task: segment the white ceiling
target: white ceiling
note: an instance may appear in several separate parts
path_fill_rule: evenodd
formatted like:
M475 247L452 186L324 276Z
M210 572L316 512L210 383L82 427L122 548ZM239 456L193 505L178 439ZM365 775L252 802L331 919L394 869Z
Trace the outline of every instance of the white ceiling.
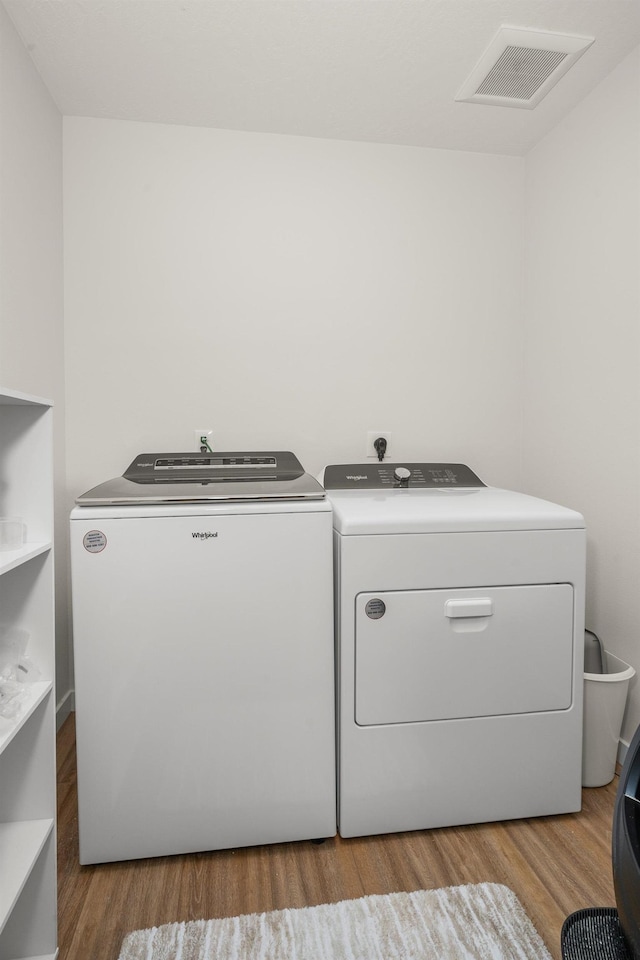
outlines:
M75 115L510 154L524 154L617 65L640 41L640 0L2 0L62 114ZM454 102L455 95L501 24L593 36L596 41L535 109L529 110Z

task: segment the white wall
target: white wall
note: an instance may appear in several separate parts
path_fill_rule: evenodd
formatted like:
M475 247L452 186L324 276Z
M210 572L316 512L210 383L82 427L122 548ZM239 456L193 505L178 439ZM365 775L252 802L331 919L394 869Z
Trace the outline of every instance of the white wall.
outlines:
M0 382L3 386L52 398L60 389L63 354L62 277L62 119L42 82L3 7L0 5Z
M526 357L523 479L528 491L569 505L585 513L588 531L587 627L597 632L612 652L640 671L640 52L638 48L527 157L527 282ZM640 722L640 687L636 678L632 685L623 738L628 741Z
M312 473L326 462L363 459L367 429L391 430L398 457L468 461L487 481L508 486L519 483L523 189L522 159L400 147L65 117L64 154L68 483L70 497L122 470L139 451L192 449L194 428L213 427L217 449L292 448Z
M56 591L58 647L57 668L58 695L63 697L71 682L68 652L67 587L66 564L67 523L65 490L62 226L62 118L42 82L3 7L0 4L0 384L4 387L53 399L56 488L57 587Z

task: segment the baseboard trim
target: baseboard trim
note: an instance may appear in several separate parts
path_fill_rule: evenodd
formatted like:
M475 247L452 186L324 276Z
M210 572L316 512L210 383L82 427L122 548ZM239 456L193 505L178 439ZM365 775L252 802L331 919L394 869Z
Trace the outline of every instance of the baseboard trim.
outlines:
M70 689L65 695L57 704L56 711L56 725L58 731L68 717L75 709L75 692Z
M630 744L620 738L618 745L617 757L617 761L621 766L624 765L625 760L628 749Z

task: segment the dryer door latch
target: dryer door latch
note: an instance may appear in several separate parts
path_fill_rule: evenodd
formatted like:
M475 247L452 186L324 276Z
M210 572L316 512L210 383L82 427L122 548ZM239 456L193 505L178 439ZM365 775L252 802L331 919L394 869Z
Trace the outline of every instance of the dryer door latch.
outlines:
M459 618L482 617L488 617L493 615L493 600L490 598L462 598L460 599L450 599L445 602L445 616L450 619Z

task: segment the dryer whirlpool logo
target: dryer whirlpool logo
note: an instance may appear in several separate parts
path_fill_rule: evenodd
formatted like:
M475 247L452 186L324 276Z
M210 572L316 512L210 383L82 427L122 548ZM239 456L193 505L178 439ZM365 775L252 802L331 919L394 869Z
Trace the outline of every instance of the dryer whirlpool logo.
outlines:
M193 539L203 540L207 540L213 538L218 538L218 532L205 531L203 532L195 531L191 534Z

